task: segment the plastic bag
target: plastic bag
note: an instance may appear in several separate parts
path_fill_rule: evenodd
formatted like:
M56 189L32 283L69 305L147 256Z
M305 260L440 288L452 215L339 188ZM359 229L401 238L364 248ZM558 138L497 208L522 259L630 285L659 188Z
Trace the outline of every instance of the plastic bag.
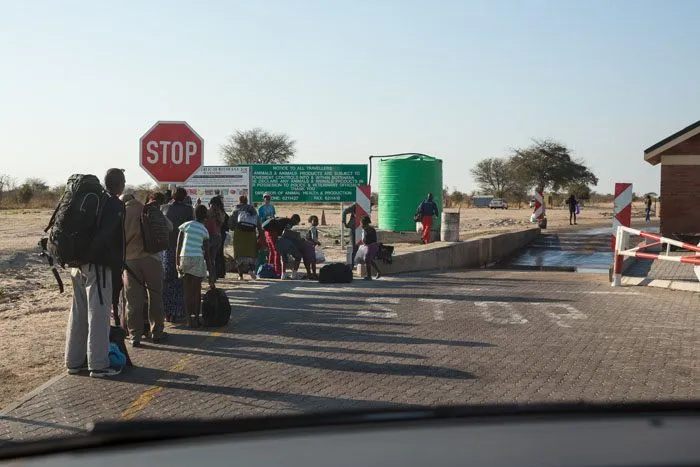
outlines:
M119 348L116 343L110 341L109 348L109 355L108 353L109 358L110 366L114 368L121 369L126 365L126 357L122 351Z
M316 248L315 251L316 263L322 263L326 261L326 260L324 252L320 248Z
M423 226L421 222L416 222L416 231L418 234L422 234L423 232Z
M577 215L580 214L580 205L577 203L575 206L575 212Z

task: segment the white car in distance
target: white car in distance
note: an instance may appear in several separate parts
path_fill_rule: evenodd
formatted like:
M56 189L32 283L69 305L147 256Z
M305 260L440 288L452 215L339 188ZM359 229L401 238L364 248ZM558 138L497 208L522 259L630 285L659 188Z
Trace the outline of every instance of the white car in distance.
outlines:
M508 209L508 205L506 201L503 199L493 198L489 203L489 208L492 209Z

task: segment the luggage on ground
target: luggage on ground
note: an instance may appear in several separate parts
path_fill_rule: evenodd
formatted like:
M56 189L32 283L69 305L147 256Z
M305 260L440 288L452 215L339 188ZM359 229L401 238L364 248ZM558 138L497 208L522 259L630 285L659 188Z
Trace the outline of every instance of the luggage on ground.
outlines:
M353 279L353 266L342 263L333 263L323 266L319 271L319 283L350 283Z
M126 366L134 366L130 358L125 342L127 335L127 331L121 327L115 326L110 326L110 330L109 339L110 343L114 343L119 349L126 359Z
M267 263L260 265L257 271L257 277L263 279L273 279L277 278L277 277L274 271L274 265Z
M202 300L201 313L202 325L206 327L219 327L227 325L230 319L231 311L231 305L225 291L217 288L212 288L206 292Z

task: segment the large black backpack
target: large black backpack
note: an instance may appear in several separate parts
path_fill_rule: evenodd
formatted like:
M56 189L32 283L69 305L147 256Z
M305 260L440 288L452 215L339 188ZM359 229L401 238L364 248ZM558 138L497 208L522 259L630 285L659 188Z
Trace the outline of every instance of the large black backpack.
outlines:
M342 263L332 263L322 267L319 271L319 283L349 283L353 281L353 266Z
M227 294L223 289L213 288L206 292L203 298L201 307L202 325L206 327L220 327L228 324L231 314L231 306Z
M95 259L90 257L90 246L100 223L104 206L109 196L95 175L74 174L68 180L63 194L44 232L49 232L47 248L49 252L62 267L74 267L84 264L88 264Z
M169 245L169 239L170 233L165 216L156 203L149 203L144 205L141 217L141 229L144 245L144 251L148 253L157 253L166 250Z

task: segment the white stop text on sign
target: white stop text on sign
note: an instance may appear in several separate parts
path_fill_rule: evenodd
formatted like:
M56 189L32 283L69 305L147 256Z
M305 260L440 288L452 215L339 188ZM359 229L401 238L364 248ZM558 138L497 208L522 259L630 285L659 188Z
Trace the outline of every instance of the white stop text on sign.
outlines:
M146 146L146 149L149 154L146 159L149 164L155 164L160 163L165 164L172 163L178 165L184 163L189 165L192 156L196 155L198 148L196 142L189 141L185 142L175 141L149 141Z

